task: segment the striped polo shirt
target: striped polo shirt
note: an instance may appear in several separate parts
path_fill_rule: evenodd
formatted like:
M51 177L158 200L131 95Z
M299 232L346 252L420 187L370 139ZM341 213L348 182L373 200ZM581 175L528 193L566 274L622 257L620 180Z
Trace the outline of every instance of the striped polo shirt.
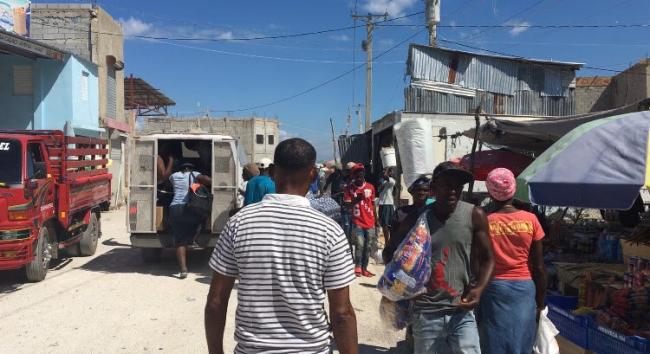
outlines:
M337 223L311 207L309 201L304 197L282 194L267 194L260 203L247 206L229 220L221 234L210 261L211 268L218 273L239 279L235 338L238 343L234 353L329 353L329 341L330 328L324 308L326 290L344 288L354 281L353 265L347 238Z

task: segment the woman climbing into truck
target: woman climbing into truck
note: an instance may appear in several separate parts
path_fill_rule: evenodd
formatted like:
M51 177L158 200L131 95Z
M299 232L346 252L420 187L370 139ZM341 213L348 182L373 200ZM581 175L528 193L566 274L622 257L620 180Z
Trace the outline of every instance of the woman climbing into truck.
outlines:
M199 183L207 186L211 186L211 178L196 172L193 164L187 162L180 165L180 171L173 173L169 178L174 190L174 196L170 206L171 226L177 260L180 268L179 278L183 279L187 277L188 268L186 258L187 250L187 246L193 244L195 237L198 233L203 222L204 218L186 209L186 205L189 199L189 192L190 186L194 183Z

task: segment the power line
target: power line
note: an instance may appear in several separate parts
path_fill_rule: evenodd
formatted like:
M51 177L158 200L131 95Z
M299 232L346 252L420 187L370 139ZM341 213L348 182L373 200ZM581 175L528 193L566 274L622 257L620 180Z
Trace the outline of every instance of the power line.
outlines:
M290 96L267 103L244 108L227 110L211 110L211 112L217 112L221 113L228 112L237 112L248 111L266 107L285 102L304 95L316 90L340 79L365 66L367 63L362 63L349 70L338 75L317 85L304 90ZM380 58L394 50L426 30L423 29L403 40L392 47L377 55L373 59L373 61Z
M531 10L545 2L547 0L539 0L531 5L513 15L512 15L501 23L505 23ZM488 28L474 35L467 39L474 39L491 30L491 28Z
M158 41L158 43L183 48L219 54L252 58L262 59L291 62L302 63L332 64L355 64L354 62L348 61L325 60L321 59L308 59L285 57L278 57L246 53L226 51L209 48L199 47L186 45L172 42ZM385 61L384 62L380 62L377 64L402 64L404 61Z
M280 35L232 38L226 37L221 38L209 37L175 37L159 36L137 35L132 35L127 37L154 40L194 41L215 42L238 42L277 39L296 38L323 34L351 30L360 27L365 27L365 25L359 25L357 26L349 26L308 32L304 32ZM73 30L86 31L88 27L74 27L58 26L47 23L39 19L35 18L31 20L43 26L61 29L68 29ZM422 11L402 16L379 21L378 23L387 23L419 15L425 13ZM123 33L110 32L90 31L94 34L124 36Z
M533 29L569 29L592 28L646 28L650 27L650 24L603 24L599 25L567 24L534 25L530 24L504 24L500 25L437 25L437 27L448 28L478 28L497 29L501 28L506 29L518 28ZM400 24L388 24L386 25L377 25L381 27L411 27L415 28L420 27L426 27L426 25Z

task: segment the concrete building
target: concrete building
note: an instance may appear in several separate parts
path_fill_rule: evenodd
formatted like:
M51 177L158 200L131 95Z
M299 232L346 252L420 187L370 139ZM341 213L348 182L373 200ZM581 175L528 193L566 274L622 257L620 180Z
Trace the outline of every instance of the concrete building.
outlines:
M631 67L613 77L581 77L577 79L576 86L576 114L594 112L612 109L635 103L650 97L650 59L642 59Z
M0 31L0 50L4 55L0 55L0 92L0 129L32 129L63 130L68 122L76 135L99 136L103 130L98 125L98 69L96 65L75 55L11 33Z
M133 129L125 118L124 103L124 73L123 34L120 24L98 5L64 3L66 4L31 4L30 38L72 53L96 65L98 80L98 108L100 125L106 129L106 137L110 139L111 149L109 170L113 175L113 204L118 206L123 202L116 197L125 195L126 162L124 157L128 136Z
M144 117L141 125L138 130L138 134L171 133L185 133L201 131L214 134L229 135L239 140L239 146L243 151L244 156L240 156L241 163L258 162L263 158L273 159L275 148L279 140L279 121L275 119L253 117L246 119L220 118L193 117L183 118L162 118Z

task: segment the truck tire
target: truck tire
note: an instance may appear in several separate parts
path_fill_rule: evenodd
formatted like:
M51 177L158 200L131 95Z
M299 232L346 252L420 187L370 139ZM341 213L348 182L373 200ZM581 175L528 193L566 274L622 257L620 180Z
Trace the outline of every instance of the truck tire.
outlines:
M155 263L160 261L162 254L162 249L158 248L141 248L141 254L142 258L145 263Z
M31 263L27 264L25 268L25 273L26 277L29 282L41 282L46 276L51 258L51 245L49 242L49 231L44 225L39 231L38 239L36 242L36 246L34 252L34 258Z
M89 223L86 229L83 234L79 243L79 256L91 256L95 254L97 248L99 236L100 229L99 225L99 221L95 213L91 213Z

